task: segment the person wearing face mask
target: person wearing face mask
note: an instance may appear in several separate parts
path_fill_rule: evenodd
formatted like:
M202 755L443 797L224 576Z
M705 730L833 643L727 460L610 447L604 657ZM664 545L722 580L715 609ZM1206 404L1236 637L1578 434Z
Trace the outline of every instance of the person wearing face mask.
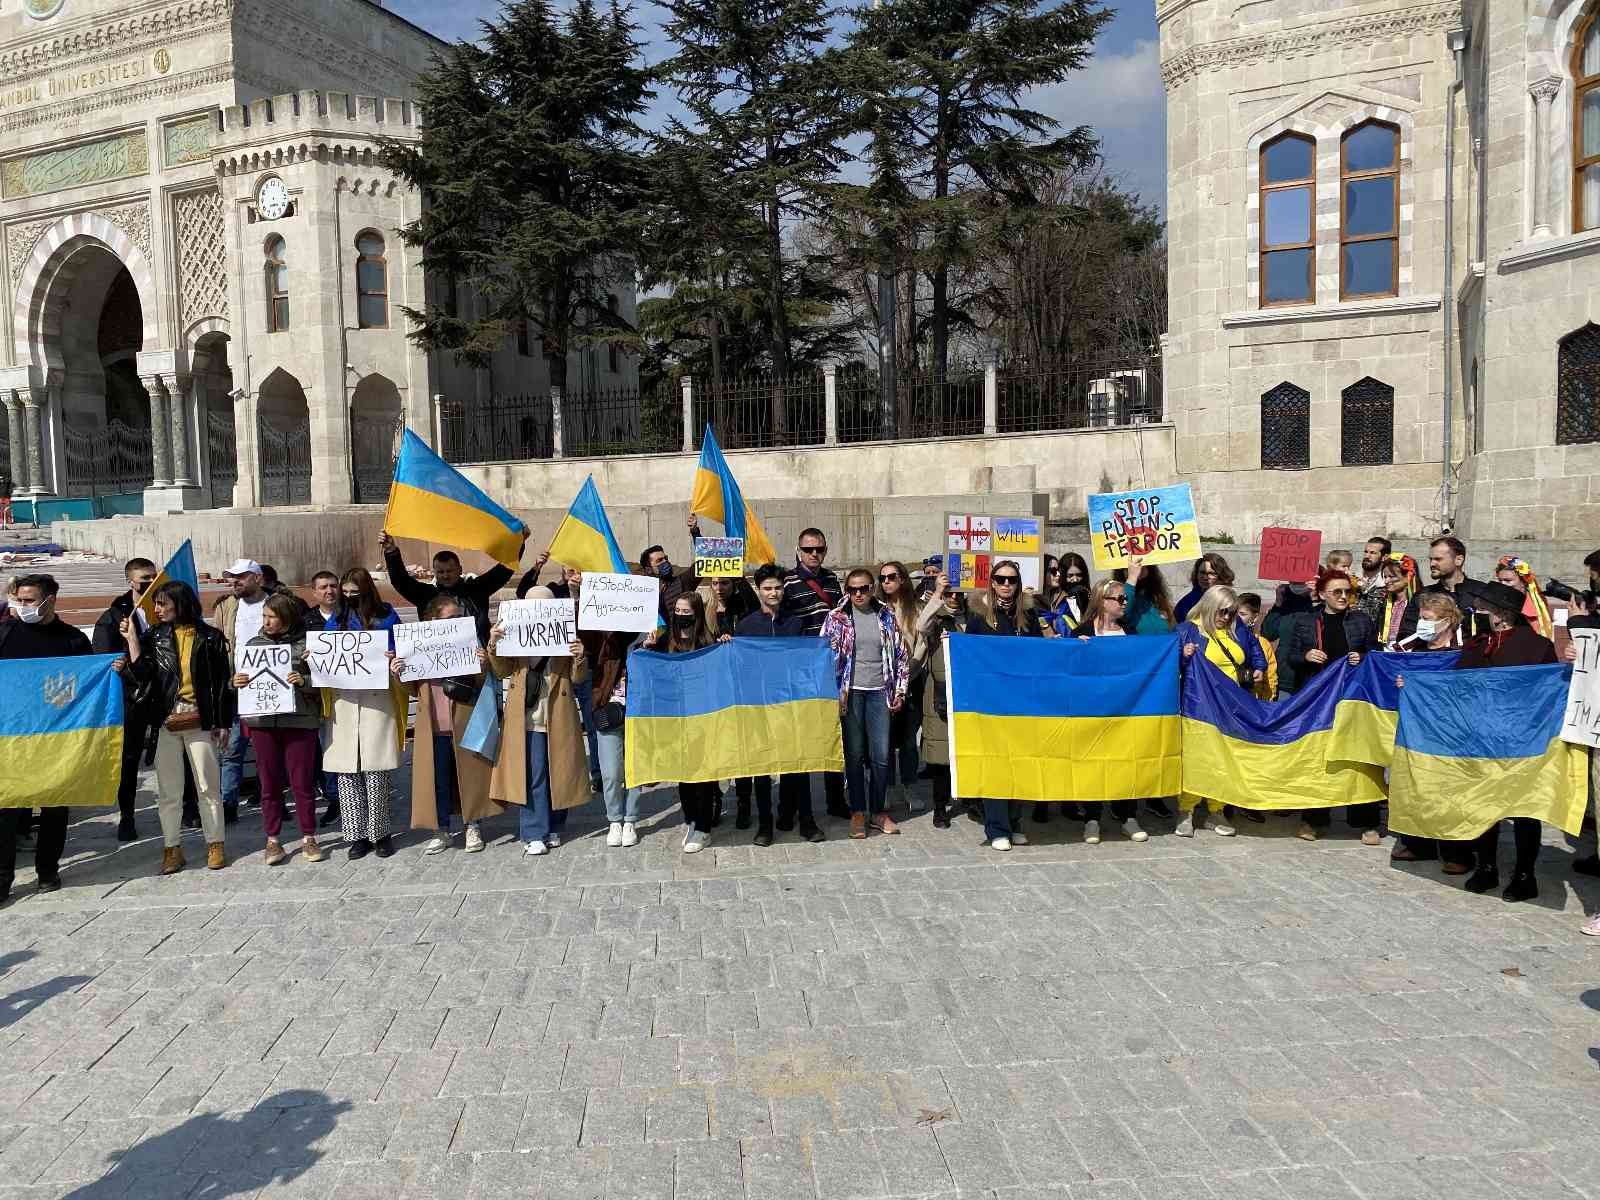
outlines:
M121 677L124 695L124 737L118 788L119 820L116 839L121 843L137 840L134 814L139 772L142 764L149 754L153 728L148 714L135 701L136 687L126 659L126 644L120 633L122 621L134 618L141 624L141 631L149 626L142 612L135 618L136 606L158 574L157 566L147 558L132 558L125 563L124 572L129 589L114 599L97 620L90 640L96 654L115 654L120 656L114 667Z
M715 644L707 627L703 603L697 593L690 591L679 594L669 614L669 623L665 631L658 630L646 638L645 646L668 654L689 653ZM681 812L685 833L682 849L687 854L700 853L709 842L713 826L714 806L720 792L716 782L680 781L678 785Z
M1045 557L1045 584L1040 611L1041 618L1055 636L1068 637L1083 621L1089 598L1089 569L1083 557L1071 551L1057 559L1052 556Z
M323 689L327 742L322 763L338 788L337 814L352 862L371 854L384 859L394 852L390 825L393 782L404 748L408 714L407 694L392 677L388 691ZM385 631L384 650L394 652L393 630L401 621L392 606L382 600L368 570L356 566L337 579L338 606L323 628L334 631Z
M1394 650L1405 653L1451 653L1461 647L1461 613L1453 598L1444 592L1425 592L1416 599L1413 615L1413 634L1395 643ZM1458 843L1439 843L1435 839L1400 833L1390 862L1432 861L1444 857L1443 872L1448 875L1465 874L1471 870L1472 856L1470 849Z
M891 719L905 704L909 680L909 662L905 639L893 611L875 598L871 571L858 567L848 573L845 583L846 600L827 617L822 632L833 651L843 727L851 839L862 840L871 828L888 835L898 834L900 829L886 810Z
M1316 580L1320 608L1294 616L1284 639L1279 665L1285 672L1279 684L1285 693L1298 690L1333 662L1345 657L1353 667L1364 655L1377 648L1376 629L1369 616L1353 608L1355 585L1350 575L1343 570L1324 567ZM1381 842L1379 804L1375 802L1349 806L1348 819L1351 826L1362 829L1361 840L1365 845L1377 845ZM1302 840L1315 841L1330 824L1331 809L1304 809L1297 834Z
M644 549L639 558L639 564L645 574L656 577L660 582L660 611L664 617L671 611L678 596L695 588L696 579L692 567L677 570L662 545L656 544ZM688 530L691 540L701 534L695 517L691 514L688 519Z
M88 655L94 652L88 636L57 618L56 607L59 588L56 580L48 574L29 574L13 579L10 594L11 620L0 624L0 660L49 658ZM42 807L35 839L35 864L38 892L52 892L60 890L60 859L64 849L70 809L65 806ZM0 904L8 900L14 878L17 840L25 810L18 808L0 808ZM18 703L17 697L8 697L8 703Z
M923 660L927 680L921 703L922 755L926 764L931 787L934 827L944 829L950 828L950 809L952 805L947 688L948 663L945 644L950 634L964 632L969 618L964 593L950 587L948 576L942 572L936 576L934 589L917 617L918 651Z
M480 576L470 579L465 578L459 556L451 550L440 550L432 557L433 578L432 584L410 576L395 539L386 530L380 533L379 545L383 555L390 586L420 612L426 609L437 596L444 595L453 598L462 608L464 615L472 616L477 624L480 643L487 642L490 607L493 595L512 579L512 568L498 563ZM522 534L524 548L528 531L524 527Z

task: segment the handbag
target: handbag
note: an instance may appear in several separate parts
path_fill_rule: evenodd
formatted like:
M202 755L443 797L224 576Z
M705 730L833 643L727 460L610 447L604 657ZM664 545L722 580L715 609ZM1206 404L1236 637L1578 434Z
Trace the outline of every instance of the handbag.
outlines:
M197 705L179 701L163 722L163 728L170 732L176 733L190 731L199 729L201 724Z
M1236 683L1247 691L1253 689L1254 683L1252 673L1243 661L1235 662L1232 657L1225 643L1219 638L1215 641L1223 655L1228 661L1233 670Z
M625 720L625 705L617 701L610 701L592 710L592 723L597 731L608 731L621 727Z

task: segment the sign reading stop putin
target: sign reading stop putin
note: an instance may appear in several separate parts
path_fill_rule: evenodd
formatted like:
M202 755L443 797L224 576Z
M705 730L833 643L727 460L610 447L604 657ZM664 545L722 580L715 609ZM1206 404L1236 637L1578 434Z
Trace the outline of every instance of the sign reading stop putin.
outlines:
M1264 581L1270 580L1303 583L1316 577L1320 566L1322 534L1317 530L1276 527L1263 528L1260 540L1260 555L1257 577Z

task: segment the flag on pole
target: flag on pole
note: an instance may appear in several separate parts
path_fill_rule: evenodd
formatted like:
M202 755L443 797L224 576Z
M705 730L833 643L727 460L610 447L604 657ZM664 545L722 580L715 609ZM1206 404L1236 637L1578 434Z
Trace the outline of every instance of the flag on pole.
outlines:
M186 583L198 596L199 590L198 576L195 566L191 540L186 539L165 565L142 595L135 608L136 612L143 615L145 628L154 623L153 601L157 588L168 582L177 581Z
M566 566L578 570L604 573L627 574L630 569L615 537L591 475L587 478L570 507L549 546L550 557Z
M117 655L89 655L0 662L0 692L9 702L0 709L0 809L73 806L106 806L116 803L121 764L124 695L120 677L113 669Z
M518 565L527 527L432 450L410 428L406 428L396 466L383 528L393 537L408 537L482 551L510 569Z
M743 498L738 484L715 437L712 427L708 423L705 429L701 456L697 467L690 502L690 513L722 522L727 537L744 539L744 557L747 564L776 563L777 555L758 519Z

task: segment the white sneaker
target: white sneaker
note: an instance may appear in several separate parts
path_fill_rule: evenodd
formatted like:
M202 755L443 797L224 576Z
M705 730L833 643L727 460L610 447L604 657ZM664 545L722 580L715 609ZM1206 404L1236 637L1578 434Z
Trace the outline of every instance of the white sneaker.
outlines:
M686 838L683 847L683 851L690 854L697 853L704 849L709 841L709 833L697 831L691 831L690 835Z
M1194 837L1195 826L1192 812L1184 815L1176 827L1174 832L1178 836L1188 838Z
M427 855L433 855L441 853L449 849L451 844L451 834L447 831L440 831L426 843L422 852Z
M619 847L622 843L622 824L619 822L610 822L606 842L607 847Z
M1228 824L1219 822L1211 827L1213 832L1218 836L1225 837L1234 837L1236 832L1235 828Z
M547 850L545 844L541 841L534 840L524 844L524 856L542 856L546 854Z
M1029 845L1029 840L1027 835L1019 831L1014 831L1011 836L1011 841L1012 845L1021 847Z
M1084 839L1086 845L1099 845L1101 840L1100 826L1098 820L1086 820Z
M465 843L465 850L469 853L482 852L485 844L477 822L471 822L466 826Z
M622 824L620 845L624 848L636 846L640 840L634 822L625 822Z
M1148 840L1148 834L1140 827L1136 818L1129 818L1123 822L1123 831L1132 841L1143 842Z
M550 850L553 850L560 847L562 840L559 832L551 832L545 839L545 843Z
M997 851L1011 851L1013 843L1011 839L1006 837L997 837L992 839L989 843L990 848Z

